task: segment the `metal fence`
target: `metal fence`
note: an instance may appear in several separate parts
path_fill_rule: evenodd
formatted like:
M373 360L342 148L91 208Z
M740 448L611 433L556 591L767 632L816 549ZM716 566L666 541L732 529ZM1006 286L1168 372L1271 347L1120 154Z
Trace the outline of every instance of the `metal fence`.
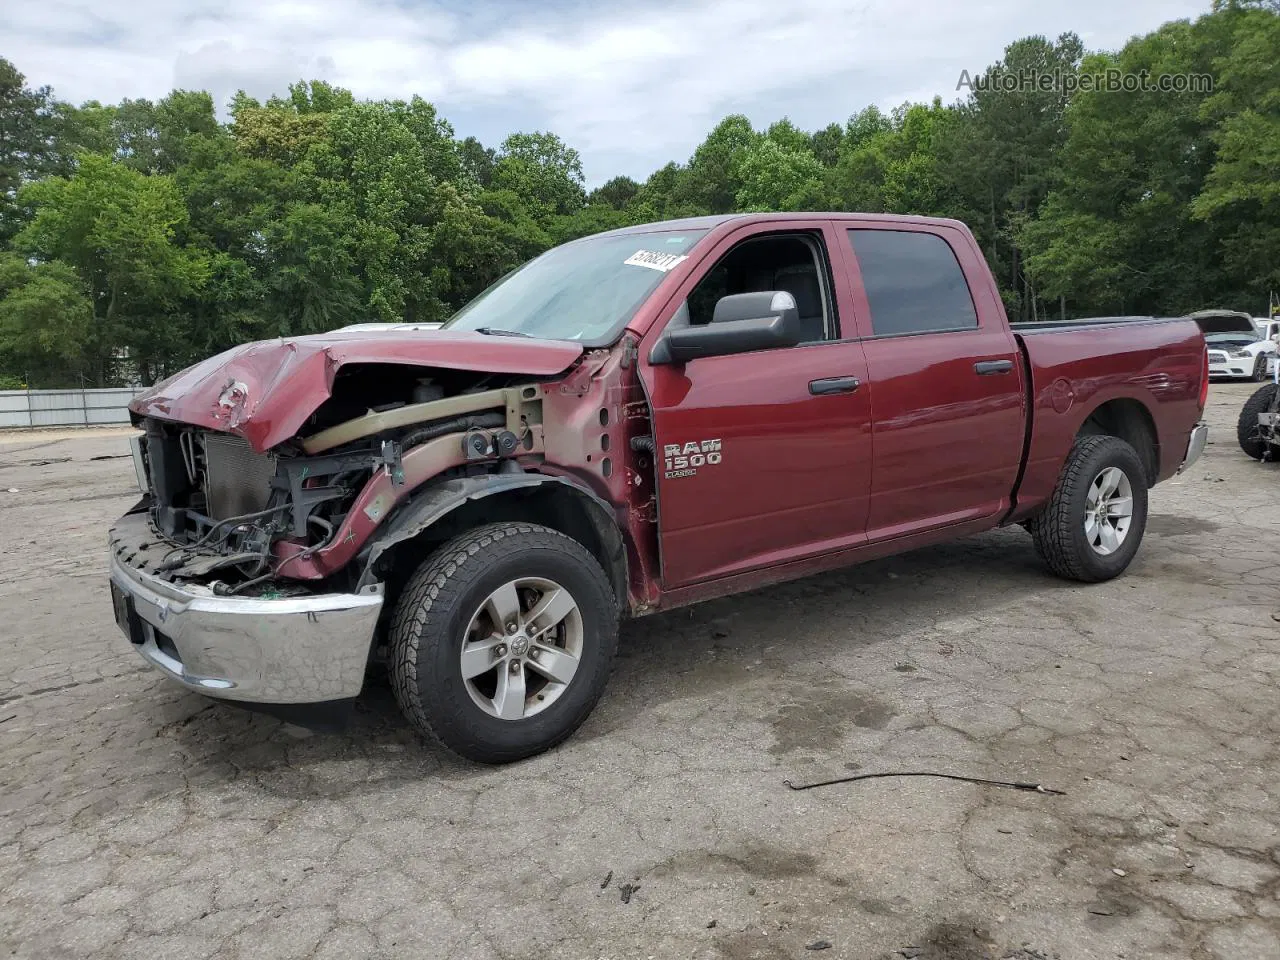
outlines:
M84 426L129 423L127 404L142 390L131 388L107 388L105 389L0 391L0 428L22 428L56 426Z

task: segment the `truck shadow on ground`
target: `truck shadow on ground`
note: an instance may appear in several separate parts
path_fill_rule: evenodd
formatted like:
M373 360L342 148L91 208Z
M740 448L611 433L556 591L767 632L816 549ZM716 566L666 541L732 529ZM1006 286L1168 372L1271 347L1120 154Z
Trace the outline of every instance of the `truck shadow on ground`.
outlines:
M805 672L833 651L891 642L945 619L976 614L997 598L1006 599L1073 587L1050 576L1036 557L1029 537L1015 527L628 622L623 627L617 666L596 712L561 750L618 733L664 702L729 693L734 686ZM320 793L375 791L389 780L416 780L425 775L465 781L493 769L461 761L417 736L400 715L384 674L375 671L358 702L351 726L341 733L307 733L267 717L189 697L191 716L167 725L173 737L185 742L190 761L216 766L229 761L246 774L263 774L285 762L295 766L341 761L376 761L378 777L331 784ZM846 705L873 727L881 711L873 702ZM257 776L267 790L276 778Z

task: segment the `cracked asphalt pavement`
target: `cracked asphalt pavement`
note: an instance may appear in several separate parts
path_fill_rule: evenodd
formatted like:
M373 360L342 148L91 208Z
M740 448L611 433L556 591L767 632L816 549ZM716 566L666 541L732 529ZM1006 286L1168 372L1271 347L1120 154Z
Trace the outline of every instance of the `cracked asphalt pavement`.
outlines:
M1210 398L1211 446L1192 471L1153 490L1147 538L1127 576L1092 587L1050 578L1017 528L629 624L608 693L582 731L557 751L504 769L467 765L419 742L398 716L385 684L366 689L354 727L342 735L315 735L182 692L142 665L112 622L105 572L105 530L135 497L130 460L90 458L126 452L121 432L11 435L0 440L0 621L0 957L525 958L1018 958L1280 958L1280 594L1277 590L1280 465L1249 462L1234 444L1234 420L1252 385L1214 386ZM872 780L794 793L783 785L865 772L920 770L1045 783L1064 797L926 778Z

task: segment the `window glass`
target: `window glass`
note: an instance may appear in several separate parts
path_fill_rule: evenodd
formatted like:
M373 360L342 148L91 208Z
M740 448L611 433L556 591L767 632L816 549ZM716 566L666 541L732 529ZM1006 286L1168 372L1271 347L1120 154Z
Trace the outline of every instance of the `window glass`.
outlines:
M942 237L927 233L887 230L854 230L847 231L859 266L870 308L873 333L878 337L937 331L950 331L974 328L978 325L974 304L961 268L950 246Z
M724 296L755 291L786 291L794 296L799 311L804 343L829 339L832 324L827 323L827 301L824 279L825 274L816 258L814 246L804 237L790 235L752 238L737 246L715 265L688 296L689 323L696 325L710 323L717 302ZM820 246L821 240L814 236L812 243Z
M611 341L672 268L684 260L706 229L606 235L591 237L556 247L496 281L443 325L452 330L491 330L541 338L601 342Z

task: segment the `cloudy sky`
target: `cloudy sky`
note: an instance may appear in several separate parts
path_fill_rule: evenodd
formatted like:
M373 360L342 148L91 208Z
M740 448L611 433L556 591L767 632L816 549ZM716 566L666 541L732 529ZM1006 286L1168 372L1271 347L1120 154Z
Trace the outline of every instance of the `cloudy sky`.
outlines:
M869 103L890 107L905 100L954 99L961 70L977 73L1017 37L1075 30L1090 49L1111 49L1169 19L1206 13L1210 0L725 0L403 0L136 0L116 4L94 0L0 0L1 51L36 85L51 84L60 97L76 101L162 96L173 87L208 89L221 105L240 87L261 98L300 78L323 78L371 98L420 94L436 103L458 131L496 145L511 130L553 129L581 151L590 184L620 172L641 178L670 159L684 160L718 117L744 111L758 127L786 115L805 129L843 120Z

